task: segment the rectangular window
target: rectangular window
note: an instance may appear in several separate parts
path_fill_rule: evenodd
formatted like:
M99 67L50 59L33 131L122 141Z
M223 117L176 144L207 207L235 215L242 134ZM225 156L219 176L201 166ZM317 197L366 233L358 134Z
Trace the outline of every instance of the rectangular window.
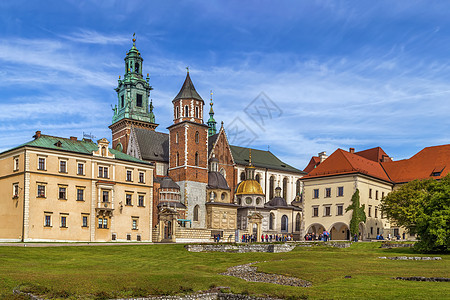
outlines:
M45 215L44 222L44 226L47 227L51 227L51 215Z
M121 95L121 108L125 107L124 106L124 95Z
M65 187L59 187L59 199L66 200L66 198L67 194L66 196L67 188Z
M141 241L141 235L137 235L137 241Z
M131 170L127 170L126 173L126 180L128 181L132 181L132 172Z
M145 179L144 172L139 172L139 183L145 183Z
M102 197L103 202L109 202L109 192L107 191L103 191L102 195L103 199Z
M378 218L378 207L375 207L375 211L374 213L375 215L374 214L375 218Z
M144 205L144 197L143 195L139 195L138 198L138 206L143 207Z
M67 228L67 217L65 216L61 216L61 228Z
M142 94L136 94L136 106L138 107L142 107Z
M115 241L117 237L117 236L114 232L112 235L112 240Z
M319 208L316 206L317 207L313 207L313 217L318 217L319 212Z
M103 220L104 219L100 218L98 220L98 228L101 229L103 225Z
M337 215L339 216L343 215L343 205L337 205Z
M107 218L103 218L103 228L106 229L108 228L108 219Z
M131 206L132 204L132 195L130 194L126 194L126 205Z
M372 206L369 206L368 209L368 216L371 217L371 212Z
M331 207L329 206L325 206L324 209L324 216L331 216Z
M372 189L369 189L369 199L372 199Z
M77 201L84 201L84 189L80 188L78 188L77 191Z
M331 188L326 188L325 191L325 197L327 198L331 197Z
M38 161L38 170L45 170L45 158L39 158Z
M13 169L14 171L18 171L19 169L19 158L17 157L15 158L14 159L14 165Z
M13 198L18 198L19 196L19 185L20 184L16 183L14 184L13 185Z
M319 198L319 189L314 189L313 192L313 198Z
M133 220L132 218L132 230L137 230L138 228L138 219L134 218Z
M78 167L77 172L78 175L84 175L84 164L82 163L78 163Z
M99 167L98 177L102 178L103 176L103 168L104 167L100 166Z
M344 196L344 187L338 187L338 195L336 196L340 197Z
M82 216L82 227L88 227L88 216Z
M131 234L127 234L127 240L130 241L131 239Z
M378 189L375 193L375 199L378 200L379 200L378 195Z
M384 198L384 194L386 193L382 192L382 197L381 195L382 199Z
M59 172L63 173L67 173L67 161L61 160L60 163L60 168Z
M103 178L109 178L108 175L108 167L104 167L103 170Z
M373 227L370 227L370 234L373 235Z
M38 185L37 188L37 197L42 198L46 197L45 196L45 185Z
M381 234L380 233L380 228L377 228L377 235Z

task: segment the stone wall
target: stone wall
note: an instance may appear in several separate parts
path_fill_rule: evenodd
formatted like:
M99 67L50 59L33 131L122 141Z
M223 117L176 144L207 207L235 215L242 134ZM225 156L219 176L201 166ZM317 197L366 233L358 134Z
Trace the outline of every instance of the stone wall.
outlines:
M284 243L286 244L244 244L240 245L234 244L196 244L186 245L185 247L188 251L193 252L232 252L237 253L260 252L268 252L273 253L290 252L295 248L295 244L290 244Z
M235 242L235 230L219 230L200 228L193 228L177 227L176 232L176 241L180 243L201 242L214 242L212 235L212 231L219 231L223 232L222 241L227 242Z

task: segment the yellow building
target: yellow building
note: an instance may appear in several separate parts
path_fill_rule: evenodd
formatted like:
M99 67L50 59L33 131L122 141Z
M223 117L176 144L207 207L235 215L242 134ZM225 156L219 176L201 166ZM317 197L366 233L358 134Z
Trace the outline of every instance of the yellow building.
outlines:
M104 138L95 143L88 139L78 140L74 136L69 139L44 135L37 131L34 140L0 154L0 241L7 241L123 241L152 241L152 233L153 165L107 147L110 143Z

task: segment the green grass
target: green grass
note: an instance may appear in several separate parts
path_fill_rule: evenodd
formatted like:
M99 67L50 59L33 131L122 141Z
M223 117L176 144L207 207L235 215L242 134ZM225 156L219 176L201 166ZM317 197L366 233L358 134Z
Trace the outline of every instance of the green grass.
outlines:
M142 245L81 247L0 247L0 298L9 299L14 297L12 290L19 286L21 290L45 295L50 298L64 298L101 299L117 297L136 297L150 295L165 295L184 294L209 289L215 286L229 286L232 292L274 296L285 298L334 299L450 299L450 283L397 281L391 277L401 276L450 277L450 255L441 255L442 261L395 261L378 259L379 256L419 255L407 248L381 249L379 243L358 243L349 248L342 249L326 247L298 247L290 253L193 253L186 251L182 245ZM280 286L272 284L247 282L237 278L219 275L230 266L258 261L258 271L298 277L312 282L313 286L308 288ZM346 274L352 277L345 280Z

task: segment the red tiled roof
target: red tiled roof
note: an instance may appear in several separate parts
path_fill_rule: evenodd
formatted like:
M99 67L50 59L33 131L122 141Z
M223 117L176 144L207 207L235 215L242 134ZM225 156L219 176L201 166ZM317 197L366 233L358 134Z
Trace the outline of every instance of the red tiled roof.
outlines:
M427 147L422 150L410 158L405 160L385 162L381 163L381 164L393 182L400 183L408 182L415 179L424 179L432 177L432 178L439 179L450 173L450 144L446 145ZM439 176L432 176L432 173L438 173L441 172Z
M353 153L351 153L341 149L337 149L334 153L330 155L327 159L320 164L307 175L303 177L303 179L314 178L333 175L337 175L357 173L368 175L386 181L390 181L390 180L380 163L374 161Z
M306 167L303 171L308 173L310 172L320 164L320 158L317 156L313 156L310 161Z
M380 147L377 147L373 148L357 152L354 153L373 161L378 162L382 162L383 160L383 158L391 160L384 150Z

